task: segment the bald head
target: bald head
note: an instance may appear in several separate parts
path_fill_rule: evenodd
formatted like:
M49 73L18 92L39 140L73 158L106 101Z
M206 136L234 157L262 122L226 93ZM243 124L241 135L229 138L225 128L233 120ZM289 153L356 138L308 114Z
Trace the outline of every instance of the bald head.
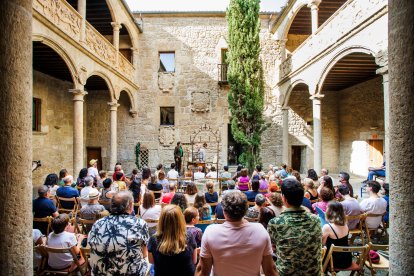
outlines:
M128 191L120 191L113 196L111 200L111 214L129 214L132 208L133 201L133 197L131 193Z

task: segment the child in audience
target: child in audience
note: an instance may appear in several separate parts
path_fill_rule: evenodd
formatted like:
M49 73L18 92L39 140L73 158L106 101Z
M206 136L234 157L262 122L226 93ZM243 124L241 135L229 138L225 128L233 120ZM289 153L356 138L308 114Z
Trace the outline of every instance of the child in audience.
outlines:
M237 184L240 191L248 191L249 189L249 182L250 180L248 176L248 170L247 168L243 168L240 173L240 178L239 176Z
M80 254L80 249L81 243L85 235L79 235L76 237L74 233L71 233L67 231L69 227L69 216L66 214L61 214L54 218L52 222L52 228L53 232L49 234L47 242L47 246L55 248L73 248L75 254ZM68 268L71 272L76 268L76 264L74 263L72 255L69 253L49 253L48 262L49 266L54 269L58 269L59 270ZM79 262L82 265L85 261L81 255Z
M207 203L217 203L218 201L218 194L215 190L214 192L214 184L213 182L209 182L206 184L207 192L205 194L205 198ZM212 208L214 213L215 208Z
M199 213L197 209L193 207L188 207L184 212L184 216L186 224L187 232L188 235L192 235L197 243L197 247L201 247L202 234L202 230L199 228L194 226L199 222Z
M198 209L200 220L211 220L212 212L211 206L210 205L206 203L206 201L204 193L200 192L198 192L195 198L195 201L193 206ZM197 226L204 232L205 228L209 225L207 224L201 224Z

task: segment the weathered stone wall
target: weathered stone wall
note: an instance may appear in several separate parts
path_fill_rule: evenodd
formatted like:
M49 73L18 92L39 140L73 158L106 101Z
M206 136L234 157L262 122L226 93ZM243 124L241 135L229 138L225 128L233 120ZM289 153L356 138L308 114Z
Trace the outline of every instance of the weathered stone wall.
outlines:
M306 40L309 36L309 35L290 34L289 33L287 37L288 41L286 43L286 49L288 52L292 52Z
M159 163L168 164L173 161L173 151L177 141L183 142L185 150L191 151L191 147L184 145L190 142L190 134L204 124L210 125L214 132L218 130L221 137L221 142L218 146L220 153L220 165L226 164L227 150L227 126L229 119L227 99L228 87L222 87L218 85L218 68L217 64L221 63L221 48L226 48L227 24L224 16L200 17L153 17L144 15L145 32L140 35L139 68L141 68L139 80L138 114L134 122L122 115L122 108L118 110L119 132L119 158L130 170L134 165L134 145L139 142L150 151L150 166L155 166ZM263 50L263 64L265 75L266 102L272 103L271 87L275 84L273 79L275 59L279 56L277 43L271 39L267 31L267 20L263 20L263 28L261 34ZM265 146L261 152L268 152L263 158L264 163L274 162L277 151L278 140L273 138L275 129L267 131L264 136ZM159 73L159 52L175 51L175 73ZM160 126L160 107L175 107L175 126L171 127ZM207 162L213 162L217 161L216 152L217 146L212 135L201 133L201 141L207 141ZM130 127L136 124L137 128Z
M322 99L321 107L322 125L322 167L327 169L331 172L338 172L339 152L339 132L338 103L338 93L334 91L327 91L322 93L325 95Z
M101 147L102 167L104 169L114 169L109 167L110 151L110 107L108 103L110 99L109 91L86 91L89 93L85 96L84 109L84 116L85 120L84 124L85 130L85 151L87 147ZM85 160L88 167L89 160ZM85 158L87 158L86 151L85 153Z
M66 168L72 175L73 161L73 106L72 95L68 90L74 87L72 83L60 80L34 70L33 77L33 97L41 99L41 132L33 132L33 160L41 160L42 166L33 172L33 186L38 186L42 184L49 173L58 173L62 168Z
M305 150L301 153L301 172L303 173L307 171L308 169L313 167L313 134L312 125L308 125L307 122L312 122L313 118L312 111L312 102L309 98L309 91L292 91L289 100L289 137L289 159L291 164L292 153L291 148L293 146L306 146Z
M382 78L379 77L346 89L339 92L340 97L339 106L339 121L340 127L339 131L340 139L340 156L339 169L344 170L356 175L366 176L367 172L367 164L369 164L369 153L368 140L373 139L373 135L379 139L384 139L384 108L383 95Z

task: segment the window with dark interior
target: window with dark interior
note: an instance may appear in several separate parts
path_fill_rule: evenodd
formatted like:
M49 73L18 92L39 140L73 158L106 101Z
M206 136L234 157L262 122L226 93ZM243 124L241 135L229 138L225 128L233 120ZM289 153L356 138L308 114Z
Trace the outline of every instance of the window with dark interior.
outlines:
M159 55L160 59L160 63L159 72L175 72L175 53L173 52L160 52Z
M33 98L32 111L32 130L35 131L41 131L41 99L37 98Z
M160 107L160 125L174 125L174 118L175 112L174 107Z

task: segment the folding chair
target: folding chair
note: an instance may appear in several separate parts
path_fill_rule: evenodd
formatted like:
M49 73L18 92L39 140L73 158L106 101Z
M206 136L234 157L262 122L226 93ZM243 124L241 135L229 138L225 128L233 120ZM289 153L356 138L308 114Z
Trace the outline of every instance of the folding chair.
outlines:
M221 224L225 222L227 220L223 219L217 219L217 217L214 221L214 223L219 224Z
M385 254L383 253L388 252L389 252L389 245L381 245L369 243L369 248L368 252L367 259L365 262L365 266L371 271L372 276L376 274L377 270L389 270L389 261L388 257L384 256ZM379 262L374 264L374 262L373 264L369 255L369 250L373 250L381 252L377 252L380 257Z
M37 270L38 275L45 275L43 274L52 275L75 275L79 272L82 276L87 275L88 269L88 264L86 261L82 264L80 263L75 250L76 245L70 248L54 248L46 246L38 246L36 250L42 254L42 260L40 265L38 271ZM51 268L48 264L48 257L50 253L56 253L60 254L65 253L69 253L73 259L73 263L70 267L62 269L55 269Z
M87 235L91 229L93 225L97 220L98 218L94 220L90 220L79 218L78 217L79 222L78 225L80 225L80 228L78 227L75 228L75 230L77 229L78 230L74 232ZM78 231L80 232L77 232Z
M384 217L386 213L382 213L384 214L367 214L366 218L367 218L372 217L382 217L382 223L377 228L368 228L366 221L366 219L365 220L364 226L367 237L368 238L368 242L371 243L371 232L374 232L375 235L378 231L379 230L381 230L381 236L378 237L380 238L385 235L388 235L387 229L385 227L383 221L384 223ZM382 224L382 227L381 225Z
M162 195L162 190L158 191L152 191L154 195L155 199L155 202L158 203L159 203ZM158 195L158 199L157 197L156 195Z
M327 249L326 246L323 246L321 252L321 260L323 261L324 258L326 254Z
M61 197L56 196L56 198L58 206L57 208L59 213L67 213L71 215L72 217L76 217L78 212L79 212L79 205L80 205L78 197L67 198ZM63 204L69 204L69 203L73 204L73 208L72 209L64 208L62 205L63 202L66 202Z
M365 243L364 237L364 233L365 221L367 214L364 214L366 213L355 216L346 216L347 221L349 222L353 220L358 220L357 228L348 231L351 236L349 240L350 245L353 245L356 237L359 236L361 237L361 244L364 245Z
M366 258L368 250L368 245L362 246L349 246L344 247L332 245L328 253L323 266L323 271L327 270L329 264L329 269L332 275L336 275L336 272L341 271L350 271L351 273L350 275L358 274L356 275L364 275L364 265ZM335 268L333 262L332 254L336 252L341 252L356 253L359 255L356 260L352 262L351 266L347 268Z
M47 224L46 234L46 238L48 236L51 228L51 223L53 219L51 216L46 216L48 217L38 218L33 218L33 222L39 223L42 224Z
M248 205L250 207L255 206L255 202L250 202L249 200Z

